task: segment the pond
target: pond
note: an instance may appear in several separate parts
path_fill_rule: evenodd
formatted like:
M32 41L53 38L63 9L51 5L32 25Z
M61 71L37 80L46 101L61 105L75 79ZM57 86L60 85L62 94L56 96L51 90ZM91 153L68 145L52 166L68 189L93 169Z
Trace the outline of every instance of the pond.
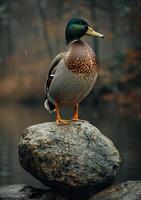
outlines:
M130 108L117 107L112 103L109 104L103 105L98 108L92 107L87 107L82 105L80 109L80 115L82 119L89 120L91 123L99 128L103 134L110 138L119 150L121 154L123 162L121 170L115 182L119 182L127 180L136 180L141 179L141 153L140 155L141 147L141 136L140 138L141 130L141 114L136 112ZM20 136L25 128L31 125L48 121L53 121L55 117L55 114L50 114L45 110L43 106L39 106L11 105L5 105L0 107L0 185L16 184L21 183L29 184L35 187L42 187L44 186L29 174L24 171L20 166L18 159L18 143Z

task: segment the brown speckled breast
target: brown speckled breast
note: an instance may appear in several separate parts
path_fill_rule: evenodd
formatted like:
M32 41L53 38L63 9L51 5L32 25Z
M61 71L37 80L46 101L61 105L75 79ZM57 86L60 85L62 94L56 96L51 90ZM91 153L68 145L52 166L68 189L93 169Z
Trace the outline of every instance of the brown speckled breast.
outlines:
M95 76L93 75L97 74L97 68L96 57L92 49L85 43L80 40L81 41L76 41L74 42L70 45L66 61L66 64L69 70L70 70L74 73L78 75L83 75L84 77L88 76Z

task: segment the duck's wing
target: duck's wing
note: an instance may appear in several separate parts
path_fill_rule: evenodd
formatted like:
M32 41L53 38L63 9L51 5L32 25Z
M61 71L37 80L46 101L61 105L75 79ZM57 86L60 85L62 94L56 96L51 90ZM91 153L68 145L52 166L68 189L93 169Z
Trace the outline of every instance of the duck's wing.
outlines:
M50 100L49 102L48 95L49 88L53 79L58 65L61 60L64 59L64 53L66 52L63 52L59 54L54 58L49 67L49 69L48 73L47 78L44 89L45 90L46 98L45 102L44 103L45 108L50 112L56 111L55 110L55 106Z
M64 56L65 52L61 52L63 53L58 54L53 60L50 65L49 68L47 79L45 85L45 89L46 95L48 91L51 83L54 77L54 75L56 71L58 64L63 58L64 60Z

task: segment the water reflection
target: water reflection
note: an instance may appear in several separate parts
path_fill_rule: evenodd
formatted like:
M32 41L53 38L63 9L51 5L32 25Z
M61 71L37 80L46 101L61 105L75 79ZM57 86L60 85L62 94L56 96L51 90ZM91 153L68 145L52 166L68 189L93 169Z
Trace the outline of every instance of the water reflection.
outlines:
M111 103L109 107L108 105L102 106L97 110L93 107L89 107L81 106L80 114L82 119L87 119L100 129L102 133L103 133L111 139L120 151L123 159L123 163L122 168L118 177L116 181L119 182L125 180L141 179L141 157L140 153L139 153L141 149L140 145L141 139L140 140L141 120L141 115L128 109L118 109L113 105ZM5 185L9 184L22 183L30 184L37 187L42 187L41 183L39 182L21 168L18 161L18 144L19 138L24 129L29 126L33 124L45 122L54 120L54 114L50 115L43 107L37 106L32 107L30 106L9 105L7 106L1 106L0 111L1 115L0 116L0 185Z

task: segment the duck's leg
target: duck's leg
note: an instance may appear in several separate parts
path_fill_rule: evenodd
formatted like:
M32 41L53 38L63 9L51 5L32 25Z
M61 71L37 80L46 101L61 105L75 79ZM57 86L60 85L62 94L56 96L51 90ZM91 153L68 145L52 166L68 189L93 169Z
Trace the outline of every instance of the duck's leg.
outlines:
M79 104L77 104L74 106L73 119L71 120L75 121L78 121L78 112Z
M56 113L56 124L59 125L65 125L69 123L69 120L65 120L61 119L61 116L60 116L58 103L55 103Z

